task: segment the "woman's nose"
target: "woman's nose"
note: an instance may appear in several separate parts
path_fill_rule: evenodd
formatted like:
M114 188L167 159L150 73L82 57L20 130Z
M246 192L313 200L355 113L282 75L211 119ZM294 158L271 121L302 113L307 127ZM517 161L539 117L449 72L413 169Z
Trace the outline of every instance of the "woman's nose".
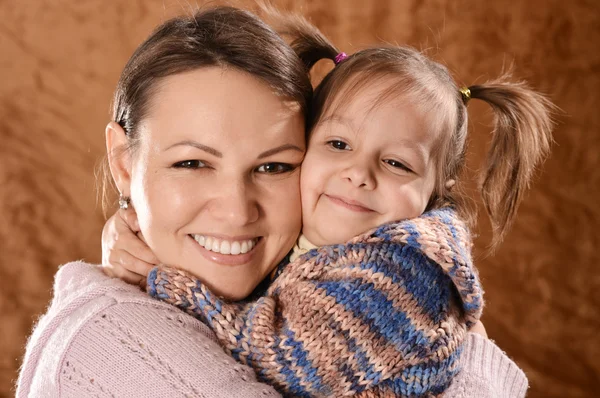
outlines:
M244 181L235 182L231 182L223 184L223 189L219 189L219 194L214 197L213 204L210 209L211 215L220 221L226 222L229 225L236 225L243 226L257 221L259 217L259 207L257 199L251 188Z

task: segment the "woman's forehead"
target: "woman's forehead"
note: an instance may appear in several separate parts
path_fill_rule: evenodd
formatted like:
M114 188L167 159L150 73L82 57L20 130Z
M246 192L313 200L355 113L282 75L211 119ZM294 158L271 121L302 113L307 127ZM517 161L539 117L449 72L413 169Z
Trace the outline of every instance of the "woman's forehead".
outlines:
M226 140L252 136L257 140L266 140L280 136L295 139L297 134L293 125L303 119L299 106L290 103L274 93L266 84L247 74L233 70L224 70L220 68L207 68L168 77L159 83L152 96L141 130L152 133L152 139L168 142L178 139L206 138L214 140L221 137Z

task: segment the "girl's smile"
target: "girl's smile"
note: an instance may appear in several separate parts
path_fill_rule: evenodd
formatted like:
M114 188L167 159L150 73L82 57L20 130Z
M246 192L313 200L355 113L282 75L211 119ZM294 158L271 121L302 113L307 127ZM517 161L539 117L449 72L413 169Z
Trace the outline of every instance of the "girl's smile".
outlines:
M313 245L340 244L373 228L386 223L419 216L425 211L435 183L435 168L433 152L438 135L431 132L425 113L404 95L400 94L374 109L371 105L388 88L385 82L376 82L344 106L337 106L335 102L329 109L334 109L335 113L325 115L320 123L312 131L306 156L302 166L301 185L303 220L303 233ZM345 98L343 91L338 98Z
M333 203L337 205L352 211L362 213L360 212L367 213L374 212L374 210L368 207L362 203L358 201L353 200L338 196L322 194L327 198Z

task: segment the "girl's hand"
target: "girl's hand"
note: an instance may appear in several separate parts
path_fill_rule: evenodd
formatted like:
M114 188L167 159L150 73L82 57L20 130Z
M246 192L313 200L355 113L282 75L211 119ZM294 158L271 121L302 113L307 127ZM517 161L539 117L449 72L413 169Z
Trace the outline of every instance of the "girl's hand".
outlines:
M482 322L480 321L477 322L477 323L473 325L469 332L471 332L479 334L482 336L487 339L488 338L486 330Z
M147 276L149 272L158 262L154 254L143 240L140 232L136 214L132 207L126 210L119 209L112 217L108 219L103 229L102 236L102 269L106 275L119 278L130 284L135 284L144 287Z

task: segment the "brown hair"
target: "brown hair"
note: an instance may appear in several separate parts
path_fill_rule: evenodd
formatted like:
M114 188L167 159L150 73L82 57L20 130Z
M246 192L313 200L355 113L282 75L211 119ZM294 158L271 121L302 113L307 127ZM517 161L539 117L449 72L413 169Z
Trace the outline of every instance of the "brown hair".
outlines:
M339 102L347 102L364 87L384 79L391 84L374 106L395 94L404 94L435 117L432 128L441 133L436 152L437 171L435 187L427 209L452 204L469 223L474 223L475 214L467 204L469 199L459 189L447 186L449 180L458 181L465 168L468 129L467 102L447 68L414 49L406 46L367 48L349 56L328 73L315 90L310 116L309 131L315 127L337 98L344 98ZM480 191L486 211L491 221L494 235L490 247L494 248L500 242L511 223L536 168L550 151L552 125L551 112L554 107L544 96L532 90L523 82L510 82L510 75L506 74L497 79L480 85L469 86L470 98L483 100L493 108L495 118L491 145L484 165L480 172ZM318 29L299 16L278 14L269 9L271 19L278 20L279 30L290 38L291 44L309 69L321 59L335 60L340 51L320 33Z
M300 59L288 44L272 29L252 13L231 7L216 7L200 11L191 16L176 17L162 24L136 49L123 70L114 95L111 118L123 128L129 140L129 149L135 149L138 137L138 127L140 122L146 116L150 99L160 78L205 67L230 67L247 73L266 83L281 97L297 104L306 117L312 97L312 88L308 74ZM106 182L112 182L104 166L105 181L102 191L104 209L107 201Z

